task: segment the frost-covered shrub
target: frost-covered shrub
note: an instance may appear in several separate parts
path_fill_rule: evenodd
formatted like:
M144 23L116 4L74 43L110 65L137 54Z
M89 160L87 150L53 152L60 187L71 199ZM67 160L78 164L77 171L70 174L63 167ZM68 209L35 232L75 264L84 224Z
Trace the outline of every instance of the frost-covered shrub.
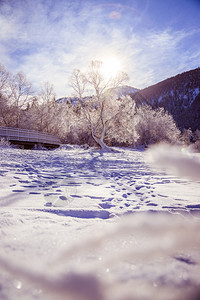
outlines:
M197 129L194 134L194 138L196 142L197 141L200 140L200 130L198 129Z
M184 129L181 135L181 142L193 152L200 152L200 130L197 129L194 133L191 129Z
M181 140L184 144L188 146L189 145L190 145L193 138L193 133L191 129L184 129L182 134L181 135Z
M199 152L200 152L200 130L197 129L194 133L193 136L193 140L194 142L191 146L192 151Z
M136 126L136 130L139 137L136 144L147 146L147 145L157 143L162 141L170 143L175 143L179 140L180 132L176 125L176 124L172 116L162 108L158 108L154 110L150 106L146 105L141 105L137 110L137 116L138 120Z
M200 152L200 139L196 141L195 142L195 143L190 146L192 147L190 147L192 151L196 152Z

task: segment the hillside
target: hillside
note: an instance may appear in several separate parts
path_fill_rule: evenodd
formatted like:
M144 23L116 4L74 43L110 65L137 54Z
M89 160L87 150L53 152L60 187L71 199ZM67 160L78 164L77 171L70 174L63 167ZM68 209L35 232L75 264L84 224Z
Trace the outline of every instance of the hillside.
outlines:
M160 107L164 107L168 112L172 114L177 124L180 129L186 128L190 128L193 130L200 129L200 68L196 68L198 69L191 70L167 79L154 85L150 86L135 93L130 94L132 98L136 101L137 105L140 105L144 103L151 105L154 108Z

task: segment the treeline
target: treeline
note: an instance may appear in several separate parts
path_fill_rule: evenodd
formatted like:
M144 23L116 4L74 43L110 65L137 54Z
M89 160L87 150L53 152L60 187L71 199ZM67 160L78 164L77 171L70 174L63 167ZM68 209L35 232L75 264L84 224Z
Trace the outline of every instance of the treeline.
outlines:
M136 107L135 102L128 96L124 96L119 99L112 93L106 93L107 88L115 87L128 78L123 74L118 77L118 81L107 83L100 75L100 63L95 62L86 75L77 70L72 74L71 83L80 101L75 105L70 102L60 103L56 102L56 95L52 85L48 83L44 83L39 93L35 95L30 83L24 74L20 72L14 75L7 71L3 65L0 65L0 126L12 127L35 130L49 133L58 136L63 143L84 145L82 144L106 146L146 146L150 144L162 141L170 143L175 143L181 139L187 141L190 133L186 132L182 136L171 115L162 108L153 110L150 106L144 105ZM93 90L93 96L86 97L83 89L88 83ZM93 81L97 78L97 82Z

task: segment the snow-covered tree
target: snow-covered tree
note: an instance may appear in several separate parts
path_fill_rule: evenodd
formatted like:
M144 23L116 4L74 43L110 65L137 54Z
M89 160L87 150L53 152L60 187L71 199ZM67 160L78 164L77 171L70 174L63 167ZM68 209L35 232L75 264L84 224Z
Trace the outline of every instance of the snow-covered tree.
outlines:
M118 113L117 114L109 124L107 132L106 141L107 139L110 144L115 145L134 146L138 138L138 135L136 131L136 126L137 118L135 101L128 95L126 95L117 100L120 104Z
M163 141L170 143L175 143L179 140L180 132L176 125L176 124L172 116L166 111L162 108L152 109L152 107L147 105L141 105L137 110L137 115L138 119L136 127L136 130L139 137L137 143L145 146Z
M98 61L92 61L87 71L83 73L79 70L74 70L74 71L71 77L70 84L74 91L75 95L79 98L80 104L90 128L91 134L96 143L99 144L102 149L107 149L109 148L105 143L104 139L106 134L107 127L109 122L115 117L119 110L119 104L116 100L117 96L112 93L108 92L110 88L115 88L121 85L128 80L127 74L123 72L119 72L116 76L108 78L103 74L102 69L102 62ZM91 97L86 96L86 92L91 94L93 96Z

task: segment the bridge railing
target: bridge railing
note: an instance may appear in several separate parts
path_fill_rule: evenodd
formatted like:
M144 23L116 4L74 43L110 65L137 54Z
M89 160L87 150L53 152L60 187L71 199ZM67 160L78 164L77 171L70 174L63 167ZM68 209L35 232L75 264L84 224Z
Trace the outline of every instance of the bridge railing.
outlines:
M56 137L50 134L35 131L31 130L16 128L5 127L1 127L0 130L0 138L6 138L7 140L14 141L29 142L47 144L59 145L61 143L59 139Z

